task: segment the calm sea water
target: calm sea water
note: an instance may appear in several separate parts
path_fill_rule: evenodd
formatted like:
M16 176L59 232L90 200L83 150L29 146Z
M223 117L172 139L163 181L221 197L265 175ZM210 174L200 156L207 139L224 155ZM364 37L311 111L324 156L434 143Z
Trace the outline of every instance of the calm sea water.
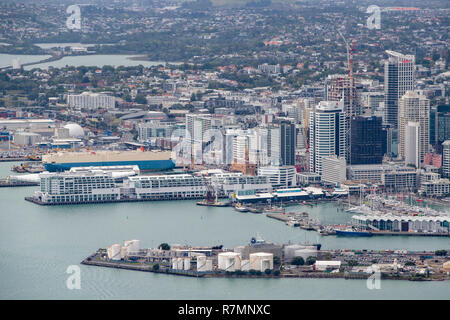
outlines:
M162 242L198 245L222 244L227 247L244 244L258 232L268 241L284 243L289 242L319 241L324 248L411 249L415 250L449 248L449 240L444 238L382 237L367 239L320 237L316 233L289 227L278 221L259 215L237 212L229 208L212 208L195 206L195 201L180 201L44 207L24 201L24 197L33 193L36 187L0 188L0 299L7 299L450 299L450 282L419 283L404 281L381 281L381 290L368 290L364 280L318 279L197 279L174 276L86 266L81 266L81 290L70 290L66 288L66 270L69 265L77 265L86 257L98 249L130 239L140 239L143 247L155 247ZM331 204L325 204L313 208L301 207L295 209L306 211L326 223L341 223L349 221L350 215L337 209ZM9 175L12 163L0 163L0 178Z
M0 54L0 67L7 67L12 65L12 61L15 59L19 59L20 64L35 62L43 60L52 57L49 55L35 55L5 54Z
M96 66L101 67L105 65L110 65L115 67L122 66L135 66L142 65L145 67L149 67L157 65L165 65L165 62L155 61L150 61L132 60L131 58L137 56L129 55L88 55L84 56L71 56L63 57L62 59L50 62L26 66L23 68L26 70L30 70L34 68L48 69L49 66L60 68L67 65L76 67L84 65L85 66ZM52 57L49 55L26 55L4 54L0 54L0 67L4 67L11 66L13 59L19 59L21 64L40 61Z

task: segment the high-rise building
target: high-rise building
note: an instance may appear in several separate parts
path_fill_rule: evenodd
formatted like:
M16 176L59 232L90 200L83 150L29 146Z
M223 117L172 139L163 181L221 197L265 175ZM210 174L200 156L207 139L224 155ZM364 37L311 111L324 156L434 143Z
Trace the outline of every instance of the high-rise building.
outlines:
M191 144L191 156L195 163L203 163L203 154L202 156L203 149L203 145L205 133L211 128L211 115L190 114L186 114L186 130L188 142Z
M382 118L373 116L369 117L359 116L357 117L352 117L351 122L352 120L351 127L352 128L351 135L351 151L349 163L353 165L358 164L381 164L384 156L383 147L383 139L387 136L383 133L382 122Z
M429 125L430 101L423 95L415 91L407 91L401 98L399 101L399 122L398 124L399 128L398 132L399 136L399 152L398 154L400 158L404 159L406 155L405 151L406 139L405 141L406 129L408 122L418 122L420 131L419 136L419 150L420 162L423 162L425 154L429 151Z
M345 157L349 162L351 151L351 117L360 115L361 113L359 101L358 99L355 78L348 75L331 75L326 79L325 94L325 100L330 101L339 101L343 100L343 110L346 117L346 142L347 148Z
M295 124L287 122L283 122L280 126L281 161L283 165L295 165L295 151L297 134L297 130Z
M334 155L341 157L345 157L346 151L346 117L343 110L344 108L343 101L321 101L311 113L309 118L310 122L309 129L310 135L310 171L322 174L322 158Z
M347 75L331 75L326 79L325 94L325 100L330 101L341 101L341 99L344 99L344 112L347 117L356 116L360 114L360 107L358 101L357 93L356 89L355 78L351 77Z
M450 178L450 140L447 140L442 143L443 150L442 159L442 176L445 177Z
M443 141L450 140L450 105L441 105L436 107L435 122L435 143L436 151L440 153Z
M414 75L415 59L414 55L406 55L396 52L387 50L386 52L389 56L385 64L384 77L385 101L386 123L390 124L394 130L398 128L398 100L404 95L406 91L414 89Z
M404 137L405 143L404 143L405 165L412 165L416 168L420 168L420 149L421 151L420 142L420 123L418 122L409 121L405 128L405 133Z

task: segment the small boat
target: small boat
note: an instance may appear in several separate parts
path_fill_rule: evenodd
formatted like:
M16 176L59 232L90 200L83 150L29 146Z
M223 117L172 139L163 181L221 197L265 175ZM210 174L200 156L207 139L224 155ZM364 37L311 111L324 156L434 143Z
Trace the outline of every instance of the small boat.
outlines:
M417 202L423 202L423 199L416 199Z
M300 225L300 223L298 221L294 220L290 220L286 222L286 225L293 227L299 227Z
M249 212L249 209L239 204L240 205L236 205L234 208L236 211L241 212Z
M221 207L225 207L230 206L230 204L229 202L211 201L203 200L196 203L196 204L200 206L204 206Z
M248 207L246 208L249 212L257 214L261 214L263 211L261 209L257 208Z

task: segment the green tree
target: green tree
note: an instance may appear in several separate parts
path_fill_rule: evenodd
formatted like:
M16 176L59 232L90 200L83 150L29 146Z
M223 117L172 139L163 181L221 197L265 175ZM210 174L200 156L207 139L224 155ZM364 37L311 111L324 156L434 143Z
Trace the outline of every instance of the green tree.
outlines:
M304 257L294 257L291 262L292 265L304 265L305 263L304 259L302 258Z
M274 256L273 261L274 265L279 265L281 263L281 259L277 256Z
M137 94L135 98L135 102L138 104L147 104L147 102L146 97L142 94Z
M349 260L348 263L349 266L354 267L352 266L357 266L358 265L358 261L354 260Z
M169 244L165 243L161 243L158 248L162 250L168 251L171 248Z
M154 264L152 269L154 270L152 271L158 271L160 268L159 264Z
M316 262L316 258L312 256L309 256L306 260L306 264L308 265L312 265Z

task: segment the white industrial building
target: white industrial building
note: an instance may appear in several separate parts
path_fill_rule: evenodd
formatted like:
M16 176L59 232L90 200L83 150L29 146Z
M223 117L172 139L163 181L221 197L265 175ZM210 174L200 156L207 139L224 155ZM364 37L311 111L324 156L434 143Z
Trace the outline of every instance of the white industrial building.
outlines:
M333 270L340 269L341 265L341 261L316 261L313 266L315 270L320 271Z
M23 130L27 129L31 131L34 129L43 129L50 128L55 126L55 121L50 119L10 119L12 120L6 119L0 119L0 129L9 130L18 130L22 129Z
M14 134L13 139L15 144L25 146L31 146L36 144L40 142L41 140L41 135L37 134L38 133L20 131Z
M440 233L448 233L450 230L449 228L450 218L445 216L399 216L387 214L388 215L356 215L352 216L352 224L353 224L359 227L369 228L382 231L405 232L417 232Z

